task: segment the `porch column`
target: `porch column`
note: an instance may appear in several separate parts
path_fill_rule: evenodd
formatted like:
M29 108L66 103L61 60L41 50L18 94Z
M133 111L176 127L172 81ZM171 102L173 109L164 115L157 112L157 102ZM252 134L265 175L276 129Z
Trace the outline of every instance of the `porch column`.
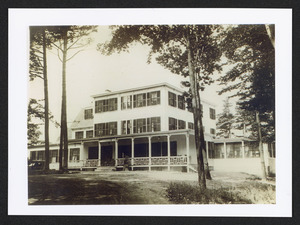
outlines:
M84 145L83 141L81 141L81 145L80 149L79 158L78 160L82 160L84 158L82 158L84 150Z
M118 164L118 141L119 140L115 139L115 166L119 165Z
M209 158L209 145L207 140L206 143L206 152L207 162Z
M148 139L149 153L149 171L151 171L151 161L152 154L151 150L152 152L151 147L151 138L149 135Z
M227 157L226 143L225 141L224 143L224 159L228 158Z
M190 165L189 158L189 135L187 132L186 137L186 146L187 154L186 152L187 158L187 173L189 173L189 163Z
M101 166L101 143L99 140L98 145L98 157L99 161L98 162L98 166Z
M134 157L134 138L131 138L131 168L133 171Z
M244 141L242 141L242 150L241 148L242 152L242 158L245 158L245 150Z
M170 135L167 135L167 145L168 159L168 171L170 171Z

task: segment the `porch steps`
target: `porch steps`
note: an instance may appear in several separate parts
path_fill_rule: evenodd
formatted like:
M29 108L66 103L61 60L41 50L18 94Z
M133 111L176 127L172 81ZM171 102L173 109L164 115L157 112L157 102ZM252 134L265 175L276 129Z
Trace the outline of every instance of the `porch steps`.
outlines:
M101 167L97 167L95 171L96 172L109 172L114 171L117 169L113 166L105 166Z

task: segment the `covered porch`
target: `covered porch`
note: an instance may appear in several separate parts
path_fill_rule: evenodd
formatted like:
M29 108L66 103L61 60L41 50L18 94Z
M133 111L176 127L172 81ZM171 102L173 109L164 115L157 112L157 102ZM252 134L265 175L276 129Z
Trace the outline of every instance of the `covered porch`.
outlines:
M107 167L114 167L117 169L123 169L125 158L127 158L129 162L129 168L132 170L169 170L177 170L190 172L191 154L195 154L189 150L194 146L194 135L188 130L177 132L162 132L158 134L148 133L150 134L137 134L129 136L117 136L113 138L101 138L97 140L93 140L77 143L75 148L70 147L69 154L70 158L68 166L69 169L75 169Z

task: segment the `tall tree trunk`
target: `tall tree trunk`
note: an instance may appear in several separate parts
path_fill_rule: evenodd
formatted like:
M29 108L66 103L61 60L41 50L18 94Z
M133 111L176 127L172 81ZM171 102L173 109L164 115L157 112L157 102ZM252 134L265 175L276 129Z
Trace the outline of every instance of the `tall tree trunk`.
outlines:
M48 90L47 69L46 42L46 38L45 29L43 29L43 66L44 84L44 89L45 107L45 167L45 171L48 171L49 169L49 127L49 109Z
M207 156L207 152L205 140L204 135L203 123L202 121L203 113L201 107L200 89L198 83L199 85L198 79L196 79L197 90L196 91L197 95L197 99L201 115L200 118L200 127L199 125L200 133L200 141L201 145L200 147L202 150L203 159L204 167L204 171L206 179L211 180L212 180L211 174L210 174L208 161Z
M67 122L67 113L66 104L67 106L66 99L66 72L67 52L67 45L68 41L67 36L67 29L65 29L63 33L63 49L62 70L62 98L61 119L61 131L60 146L60 150L62 157L63 155L63 161L60 157L60 159L62 163L61 169L66 170L68 169L68 143Z
M205 190L206 188L206 183L204 170L203 157L201 146L201 140L200 136L201 126L202 125L201 121L201 117L200 106L199 104L197 90L198 90L197 85L198 85L195 78L194 66L193 66L191 49L189 37L189 31L188 29L187 40L188 62L189 73L189 77L191 86L192 98L192 103L195 128L195 139L197 156L198 168L197 166L198 172L198 181L200 189L201 190Z
M259 113L260 112L256 111L256 120L258 129L258 133L259 149L261 162L262 178L264 180L266 180L266 170L265 166L264 153L262 144L261 127L260 122Z

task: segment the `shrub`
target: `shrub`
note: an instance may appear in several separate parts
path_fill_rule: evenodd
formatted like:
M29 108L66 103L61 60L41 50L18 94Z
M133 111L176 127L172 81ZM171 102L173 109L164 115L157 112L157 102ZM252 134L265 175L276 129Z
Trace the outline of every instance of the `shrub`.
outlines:
M167 196L170 201L179 204L251 204L251 201L243 198L238 195L238 194L231 191L227 188L211 189L205 189L204 191L200 191L198 185L192 185L184 183L170 183L167 189Z

